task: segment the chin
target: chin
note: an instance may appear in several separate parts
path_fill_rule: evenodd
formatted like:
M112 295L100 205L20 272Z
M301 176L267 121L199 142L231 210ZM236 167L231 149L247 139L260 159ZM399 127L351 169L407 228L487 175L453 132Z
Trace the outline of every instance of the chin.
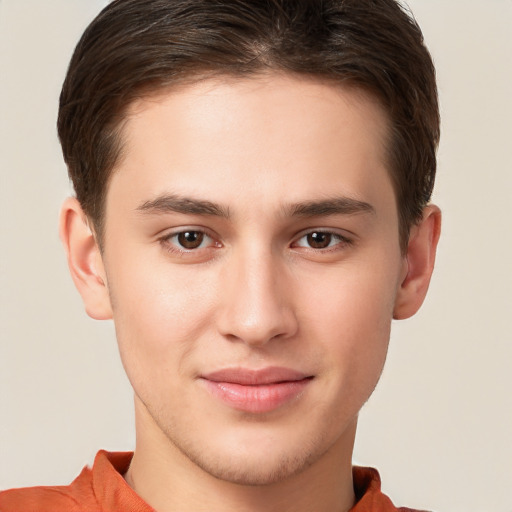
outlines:
M219 433L215 429L211 430L209 438L196 438L177 436L167 436L169 441L192 463L216 479L244 486L268 486L285 480L303 472L320 459L337 442L335 437L330 443L328 437L317 432L312 436L296 430L294 435L288 430L283 436L271 431L256 432L251 428L242 435L240 431Z
M196 457L192 454L186 454L194 463L207 473L217 479L244 486L268 486L287 479L309 467L318 457L304 455L291 458L283 454L280 456L276 454L269 457L263 457L259 454L252 457L246 455L242 456L230 456L214 458Z

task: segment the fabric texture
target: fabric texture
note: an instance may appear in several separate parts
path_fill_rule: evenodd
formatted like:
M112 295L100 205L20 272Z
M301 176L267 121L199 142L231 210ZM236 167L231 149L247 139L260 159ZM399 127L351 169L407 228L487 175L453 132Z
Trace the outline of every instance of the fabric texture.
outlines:
M133 454L128 452L124 453L111 453L101 450L96 456L92 469L87 467L83 469L81 473L69 486L37 487L8 490L0 493L0 512L154 512L153 508L146 503L128 486L122 475L127 471ZM388 497L381 492L381 484L378 472L372 468L354 467L353 471L355 491L357 502L350 512L420 512L407 508L396 508Z

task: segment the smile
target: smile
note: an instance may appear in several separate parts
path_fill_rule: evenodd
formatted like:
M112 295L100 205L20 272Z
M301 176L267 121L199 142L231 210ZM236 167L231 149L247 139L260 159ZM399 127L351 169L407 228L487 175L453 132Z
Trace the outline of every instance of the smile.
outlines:
M268 413L299 398L313 379L313 377L290 369L277 367L270 367L257 371L240 368L235 368L222 370L205 375L201 377L208 392L232 408L249 413Z

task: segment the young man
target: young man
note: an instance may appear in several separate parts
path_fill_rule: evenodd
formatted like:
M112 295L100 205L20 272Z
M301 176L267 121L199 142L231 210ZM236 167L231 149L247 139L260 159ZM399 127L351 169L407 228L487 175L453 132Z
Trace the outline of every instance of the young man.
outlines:
M58 126L64 154L77 195L62 206L61 234L73 278L91 318L114 320L122 360L135 393L137 439L134 454L99 453L92 469L86 468L70 486L6 491L0 497L0 511L105 511L396 511L382 492L376 470L352 467L351 459L358 413L378 382L388 347L391 320L413 316L426 296L440 229L440 211L429 202L435 174L439 124L434 68L417 25L394 0L116 0L87 29L74 54L62 92Z

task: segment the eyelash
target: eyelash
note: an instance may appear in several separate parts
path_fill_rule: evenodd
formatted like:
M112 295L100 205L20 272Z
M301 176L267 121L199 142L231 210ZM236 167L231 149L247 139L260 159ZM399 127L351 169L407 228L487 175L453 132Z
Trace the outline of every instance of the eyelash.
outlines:
M216 241L215 237L210 234L204 229L193 228L189 229L182 229L179 231L167 234L158 240L168 252L182 256L192 255L202 249L218 248L223 247L221 243ZM302 234L292 242L291 247L295 248L299 247L309 252L322 253L329 253L337 251L349 246L353 245L353 240L345 236L335 232L323 229L314 229ZM173 243L172 240L188 233L192 233L207 237L212 241L205 247L198 246L198 247L189 249L178 246L179 242ZM323 248L318 248L307 246L297 245L299 241L311 235L320 235L318 234L333 237L329 241L329 245L333 239L338 242ZM202 245L203 241L199 244Z
M332 231L324 229L314 229L302 234L294 243L295 245L301 240L311 235L328 235L338 242L333 245L329 245L324 248L316 248L308 246L297 246L310 251L325 253L334 252L343 248L353 245L353 240L339 233ZM329 244L331 241L329 239Z
M193 228L188 229L182 229L179 231L167 234L159 239L159 241L168 252L184 256L198 252L200 249L204 249L214 247L216 248L221 246L220 242L217 242L213 236L203 229ZM201 235L209 238L212 242L206 247L200 247L189 249L183 247L179 248L178 242L174 243L172 241L173 239L185 234L188 233L192 233ZM204 244L202 240L200 245Z

